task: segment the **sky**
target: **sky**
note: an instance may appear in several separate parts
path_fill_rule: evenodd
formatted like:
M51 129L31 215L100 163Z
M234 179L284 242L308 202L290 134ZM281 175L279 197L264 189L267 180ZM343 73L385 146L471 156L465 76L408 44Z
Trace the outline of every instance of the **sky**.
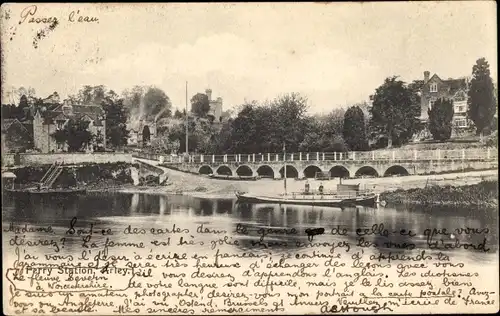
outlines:
M28 4L4 4L1 8L2 74L2 103L6 97L5 90L22 86L35 88L37 96L46 97L56 90L63 98L78 91L82 85L104 85L119 93L135 85L153 85L165 90L175 108L184 108L187 80L189 97L208 88L212 89L213 98L222 97L224 101L223 109L227 110L246 101L266 101L284 93L299 92L307 97L311 113L321 113L367 100L386 77L397 75L407 82L422 78L425 69L445 79L470 75L475 61L482 56L488 59L495 83L497 66L496 3L492 1L448 2L404 2L324 3L160 4L36 4L36 11ZM78 16L96 17L99 22L78 22ZM51 31L49 17L57 17L58 23ZM34 43L35 34L41 31L44 35ZM28 23L33 18L41 23Z

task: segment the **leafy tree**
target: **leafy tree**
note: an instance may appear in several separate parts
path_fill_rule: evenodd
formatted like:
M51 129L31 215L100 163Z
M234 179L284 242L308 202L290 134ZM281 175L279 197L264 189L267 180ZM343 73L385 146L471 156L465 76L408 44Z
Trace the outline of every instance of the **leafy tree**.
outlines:
M270 151L281 151L284 142L287 144L287 150L292 151L298 151L298 146L303 137L303 135L298 127L304 118L308 108L307 103L307 98L297 93L290 93L277 97L271 104L273 114L272 121L275 125L275 132L270 149Z
M467 114L469 119L473 121L476 128L477 135L482 134L484 129L490 125L496 110L496 102L494 94L494 88L490 73L489 64L485 58L479 58L473 68L472 73L472 77L468 94L468 110Z
M171 117L171 108L172 106L169 98L164 91L158 88L154 87L150 87L146 92L144 96L144 113L142 114L149 115L154 115L156 120L163 117Z
M452 129L452 121L454 113L453 101L451 100L443 99L439 98L434 104L432 108L428 110L429 122L429 130L432 135L434 140L444 141L449 139L451 137Z
M112 90L108 91L108 89L103 85L92 86L90 85L84 85L78 92L76 95L72 95L68 97L68 98L75 103L86 104L99 104L109 98L113 100L117 100L118 98L117 94Z
M19 106L20 109L23 110L26 108L29 108L29 105L27 96L23 94L20 99Z
M179 151L184 152L186 148L186 144L185 137L186 139L185 123L185 119L179 123L174 125L170 128L168 137L171 142L177 141L179 144ZM193 119L189 119L188 124L188 152L197 152L198 146L198 139L199 135L196 131L196 123Z
M370 110L371 117L370 126L371 137L386 136L388 140L388 145L389 149L393 145L401 145L409 141L418 128L420 112L420 98L414 90L405 86L404 82L400 81L395 76L386 79L371 97L373 104Z
M101 103L105 114L106 127L106 133L107 145L112 147L117 148L121 147L127 144L127 140L129 136L129 132L127 129L126 124L128 117L128 109L124 106L122 98L116 101L111 98L107 98Z
M352 106L345 112L343 128L343 137L348 146L350 150L355 151L360 151L367 150L368 147L368 143L366 138L366 134L364 114L362 110L359 106Z
M174 114L174 118L179 119L183 117L185 115L177 109L176 110Z
M93 140L93 136L90 131L88 131L89 122L80 120L76 121L72 119L70 119L63 129L58 130L54 132L51 136L59 143L66 143L68 146L68 151L73 152L80 151Z
M200 117L205 117L209 111L210 107L209 100L207 95L202 93L197 93L192 97L190 101L191 103L191 112Z

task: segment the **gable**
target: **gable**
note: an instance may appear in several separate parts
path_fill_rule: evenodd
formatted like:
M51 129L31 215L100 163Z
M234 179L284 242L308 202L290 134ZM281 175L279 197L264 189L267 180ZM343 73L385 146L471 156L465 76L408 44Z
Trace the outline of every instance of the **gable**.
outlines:
M19 120L15 119L14 120L10 120L7 122L2 122L2 133L9 135L14 135L25 136L29 138L31 137L31 133L30 132Z
M437 74L435 74L429 79L428 84L431 83L441 83L443 82L439 77Z
M462 89L459 89L453 96L453 100L456 101L466 101L468 96L467 95L466 91Z

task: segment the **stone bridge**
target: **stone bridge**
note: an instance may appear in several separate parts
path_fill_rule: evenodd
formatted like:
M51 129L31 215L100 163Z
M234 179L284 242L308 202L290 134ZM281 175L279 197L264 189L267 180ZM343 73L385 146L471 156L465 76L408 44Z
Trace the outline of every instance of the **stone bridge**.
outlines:
M332 177L342 177L347 178L368 176L377 177L399 175L410 175L497 168L498 164L498 152L494 149L483 149L410 151L382 151L338 153L297 153L275 154L201 155L175 158L157 155L156 159L165 167L198 174L207 174L255 176L274 178L284 178L284 167L286 164L286 176L290 178L313 178L318 172L327 173Z

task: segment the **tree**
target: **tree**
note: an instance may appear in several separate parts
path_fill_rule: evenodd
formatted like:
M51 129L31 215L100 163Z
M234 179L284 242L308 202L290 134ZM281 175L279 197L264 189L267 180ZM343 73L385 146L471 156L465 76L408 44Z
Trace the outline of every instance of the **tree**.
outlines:
M77 121L70 119L64 127L65 128L55 131L51 136L59 143L66 143L68 146L68 151L72 152L81 151L84 147L92 142L93 136L90 131L88 131L89 122L81 120Z
M472 77L468 94L468 110L467 112L468 118L472 120L476 128L476 134L479 135L483 133L484 129L490 125L496 110L496 102L494 94L494 87L490 73L489 64L485 58L479 58L473 68L472 73Z
M144 110L143 114L148 115L155 115L155 121L163 117L171 117L171 103L169 98L164 91L158 88L154 87L150 87L146 92L144 96Z
M434 104L432 108L428 110L429 122L429 130L432 135L434 140L443 141L447 140L451 137L452 129L452 123L454 112L453 101L451 100L443 99L439 98Z
M176 110L174 114L174 118L179 119L183 117L185 115L177 109Z
M197 93L192 97L190 101L191 103L191 112L200 117L205 117L209 111L210 107L209 100L207 95L202 93Z
M395 76L386 79L382 85L376 89L375 94L370 97L373 103L370 112L371 116L370 127L371 136L375 138L382 136L387 137L389 149L393 144L401 145L409 141L418 128L420 112L420 98L414 90L405 86L404 82L400 81Z
M343 137L349 149L353 151L363 151L368 149L368 143L366 138L366 134L364 114L362 110L359 106L352 106L346 111L344 116L343 133Z
M105 114L106 128L106 135L107 145L112 147L117 148L121 147L127 144L127 140L129 136L129 132L127 129L126 124L128 117L128 109L124 105L122 99L115 101L111 98L107 98L101 103Z

